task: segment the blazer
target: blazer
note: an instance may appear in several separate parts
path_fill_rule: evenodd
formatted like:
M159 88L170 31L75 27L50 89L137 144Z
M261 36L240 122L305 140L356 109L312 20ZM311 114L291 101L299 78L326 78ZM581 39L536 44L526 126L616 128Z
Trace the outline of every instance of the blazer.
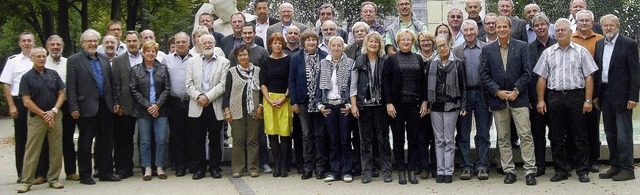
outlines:
M290 68L288 81L288 85L291 105L306 103L308 103L307 90L306 64L305 62L304 55L305 50L303 49L296 53L292 56L289 68ZM329 54L319 49L317 49L320 61L325 58Z
M114 82L114 86L118 89L119 95L120 105L124 115L133 115L133 110L134 104L133 99L131 95L129 84L131 66L129 59L128 52L119 55L113 60L112 65L112 73Z
M134 99L134 111L133 116L138 117L153 117L147 112L147 108L151 106L150 99L150 81L149 72L144 64L138 64L131 68L129 83L130 93ZM165 104L169 96L171 85L169 73L166 65L161 64L160 62L156 60L153 66L153 76L156 100L154 104L159 105L159 116L167 116L168 112L168 108Z
M626 109L628 100L638 102L639 97L640 79L640 67L637 43L633 40L620 34L618 34L617 40L616 40L609 65L608 78L608 88L610 92L610 99L613 109ZM598 94L598 96L594 95L594 97L600 97L602 94L602 76L604 45L605 38L596 42L595 53L594 59L598 67L594 77L595 89L594 94Z
M512 107L528 107L529 104L528 89L530 74L530 63L527 43L522 41L511 38L508 47L507 70L505 71L500 51L499 41L492 42L483 48L480 58L482 70L481 75L483 86L489 94L488 106L492 110L501 110L507 108L506 101L501 99L496 96L497 90L513 90L515 87L519 92L518 97L508 105Z
M96 115L98 111L100 102L98 87L92 68L88 59L88 53L83 50L69 57L67 65L67 84L66 93L70 112L80 111L80 117L91 117ZM113 82L112 73L108 58L104 55L96 52L96 57L98 58L102 68L103 86L103 91L104 99L110 112L112 113L115 105L120 105L118 89Z
M282 32L282 22L277 22L279 23L273 23L275 24L269 23L272 25L268 27L267 32L267 37L270 37L273 33L278 32ZM297 26L300 30L300 34L310 27L300 23L293 21L292 24L293 25ZM286 35L282 35L285 36L286 38ZM270 48L269 51L271 51Z
M465 43L453 48L452 52L454 53L455 57L459 58L462 61L466 69L466 60L467 58L464 52ZM481 83L481 89L483 101L486 107L488 104L487 100L490 98L488 96L490 95L484 87L483 88ZM479 40L475 43L477 44L482 48L486 47L487 43L483 42L482 40L478 39ZM478 71L481 72L482 68L482 65L480 64ZM470 101L469 104L471 104Z
M203 77L203 55L197 55L189 59L186 78L187 95L189 96L189 106L188 117L196 118L201 116L203 108L197 105L197 97L204 94L209 100L209 106L213 106L214 111L217 120L222 120L224 119L222 107L222 96L225 90L225 80L230 64L226 58L214 54L217 59L214 63L213 75L211 78L210 82L213 87L208 91L203 91L202 87Z
M221 48L225 55L225 56L223 57L228 58L230 54L232 49L234 49L233 44L234 46L234 38L233 34L223 37L219 44L215 44ZM258 45L259 46L264 47L264 43L263 39L257 36L254 36L254 43Z
M528 36L527 38L526 28L527 22L526 22L523 20L516 17L510 17L512 25L511 26L511 38L512 38L526 42L528 42Z

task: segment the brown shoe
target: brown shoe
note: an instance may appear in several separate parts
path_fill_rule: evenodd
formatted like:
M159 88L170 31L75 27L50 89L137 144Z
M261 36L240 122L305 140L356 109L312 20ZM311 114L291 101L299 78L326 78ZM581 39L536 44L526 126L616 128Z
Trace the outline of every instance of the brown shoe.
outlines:
M162 180L166 180L167 179L167 175L163 174L158 175L158 178Z
M47 181L46 178L40 176L33 180L33 184L35 185L39 185L45 183Z
M67 175L66 178L66 180L75 181L79 181L80 179L79 175L77 174L70 174L72 175Z
M146 175L144 176L143 177L143 181L149 181L153 178L152 177L151 175Z
M251 175L251 177L255 177L254 178L259 176L260 174L257 172L252 172Z

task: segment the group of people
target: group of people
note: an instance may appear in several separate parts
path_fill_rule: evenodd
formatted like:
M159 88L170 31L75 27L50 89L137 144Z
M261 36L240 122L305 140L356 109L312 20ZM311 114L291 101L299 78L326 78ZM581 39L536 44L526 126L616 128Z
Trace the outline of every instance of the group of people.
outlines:
M376 21L376 3L361 3L361 19L349 29L342 29L334 23L335 9L330 3L319 7L319 26L314 28L294 21L294 7L288 3L281 4L278 11L281 20L268 17L268 0L257 0L255 4L257 19L249 23L240 11L229 16L233 33L225 36L212 29L212 16L207 13L197 16L199 23L191 34L179 32L169 40L171 50L166 54L160 50L152 30L125 32L124 42L120 41L123 26L117 21L110 21L106 37L91 28L81 34L82 51L67 58L61 56L64 41L57 34L47 38L46 48L36 47L33 34L22 33L18 43L23 52L10 57L0 77L16 133L16 166L20 185L17 192L27 192L33 184L48 182L51 188L64 188L59 181L63 156L66 179L95 185L94 177L102 181L118 181L133 176L134 133L137 125L143 180L168 179L164 169L171 164L178 178L192 172L194 180L202 179L208 171L213 178L222 178L221 160L228 125L232 141L231 177L241 177L245 171L252 177L259 177L260 171L272 173L274 177L288 177L294 158L301 179L317 178L329 182L339 180L350 182L360 174L362 184L380 176L385 183L392 182L392 156L400 184L418 184L418 178L435 177L436 183L452 183L456 148L461 153L460 180L470 180L475 174L479 180L488 180L490 138L489 129L495 119L500 172L505 173L504 184L517 182L512 148L519 147L524 164L526 185L537 185L536 178L545 174L546 138L550 139L555 173L550 182L566 180L574 169L580 182L590 182L588 172L599 172L599 121L601 113L609 148L611 169L599 174L599 178L621 181L634 179L632 127L632 111L638 102L640 68L637 43L619 33L620 21L614 14L605 15L596 23L584 0L572 0L569 19L560 18L553 24L535 3L525 6L526 21L512 16L513 0L499 0L499 14L489 13L482 18L480 0L468 0L464 7L469 19L463 19L463 11L455 8L448 11L446 23L438 25L432 35L424 23L413 18L411 0L397 0L398 18L387 27ZM470 138L474 119L475 125L476 162L471 159ZM76 173L76 153L73 139L76 123L79 130ZM267 149L271 148L272 170ZM389 140L389 129L393 138L393 148ZM409 148L405 158L405 140ZM95 161L92 165L92 144Z

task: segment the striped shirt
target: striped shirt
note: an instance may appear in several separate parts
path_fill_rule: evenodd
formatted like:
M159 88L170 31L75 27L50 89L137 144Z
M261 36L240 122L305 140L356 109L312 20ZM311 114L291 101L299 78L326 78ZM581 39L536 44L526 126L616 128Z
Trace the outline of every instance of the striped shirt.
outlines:
M563 50L558 44L554 44L543 52L533 71L541 77L547 79L547 88L551 90L566 90L581 89L585 87L585 78L593 73L598 69L591 55L587 49L573 42L571 42L567 48Z

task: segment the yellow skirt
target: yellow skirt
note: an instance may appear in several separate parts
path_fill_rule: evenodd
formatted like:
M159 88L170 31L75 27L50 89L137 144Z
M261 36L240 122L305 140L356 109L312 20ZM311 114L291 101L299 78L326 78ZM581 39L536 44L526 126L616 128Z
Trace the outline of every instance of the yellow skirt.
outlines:
M293 113L291 109L290 102L289 98L286 98L285 101L280 108L275 108L270 105L264 97L262 102L266 102L263 104L264 122L265 134L270 135L290 136L292 127ZM273 100L282 98L285 94L273 93L269 93L269 97Z

